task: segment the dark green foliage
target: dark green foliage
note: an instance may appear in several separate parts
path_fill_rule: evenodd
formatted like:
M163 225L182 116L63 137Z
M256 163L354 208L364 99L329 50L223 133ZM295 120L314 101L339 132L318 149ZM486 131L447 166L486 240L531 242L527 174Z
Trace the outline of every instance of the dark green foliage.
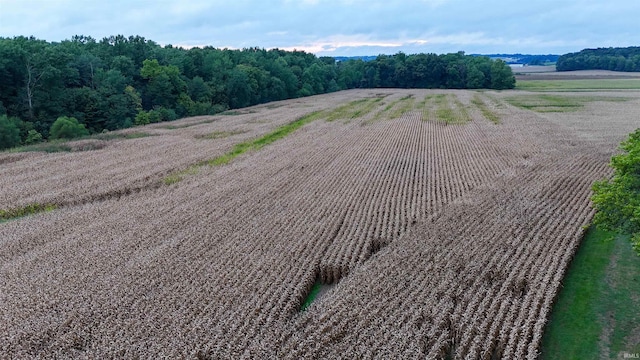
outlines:
M467 80L466 87L470 89L474 89L483 88L485 84L486 80L486 75L475 66L471 65L468 69L467 76Z
M511 89L515 87L515 78L510 67L505 63L501 60L496 60L491 64L491 68L490 73L491 84L490 88L500 90L507 89Z
M366 62L359 60L350 60L339 64L338 69L340 73L338 79L340 86L355 87L434 88L480 88L509 89L515 87L515 78L509 66L505 63L499 60L494 61L486 57L468 56L461 52L453 54L438 55L434 54L425 54L407 55L400 53L391 56L381 55L374 60Z
M9 148L16 146L20 144L20 131L16 125L5 115L0 115L0 149L4 149Z
M84 124L80 124L76 118L63 116L57 119L52 125L49 133L51 139L71 139L80 137L88 135L89 133Z
M174 120L178 118L176 112L172 109L167 108L163 107L158 107L148 111L141 111L136 115L135 120L135 125L144 125L148 124Z
M636 250L640 255L640 128L630 134L628 139L621 144L622 153L614 156L611 161L611 165L614 169L613 179L596 182L593 187L594 193L592 200L597 210L594 221L597 226L605 230L619 232L633 235L631 239Z
M34 125L28 121L24 121L16 117L8 117L8 120L12 123L13 123L15 127L19 129L19 131L20 143L24 143L26 142L30 132L34 130Z
M150 124L149 123L151 122L151 118L148 112L142 111L141 111L136 115L134 124L137 126Z
M512 88L515 81L507 65L483 57L467 56L461 52L453 54L381 55L370 61L353 60L337 62L332 57L320 57L300 51L267 50L258 48L232 50L207 47L186 50L168 45L163 47L142 37L116 35L97 41L91 37L75 36L68 40L51 43L31 37L0 38L0 113L9 117L19 129L21 145L25 143L30 130L34 130L45 139L50 138L49 131L55 119L64 116L74 117L92 133L196 115L207 115L267 102L354 88L396 87L407 88Z
M613 48L585 49L575 53L570 53L560 56L556 64L556 70L561 71L585 70L594 69L617 71L634 72L640 71L640 47Z
M185 94L187 90L187 86L181 75L180 70L177 66L173 65L161 66L158 60L144 60L142 69L140 71L142 77L147 80L145 97L143 95L143 102L152 107L161 107L170 108L175 106L181 94Z
M41 134L35 130L29 130L28 133L27 137L24 142L26 146L27 145L35 144L40 142L44 140Z
M202 77L196 76L189 82L188 86L189 96L193 101L198 102L209 102L212 96L212 92L210 88L203 79Z

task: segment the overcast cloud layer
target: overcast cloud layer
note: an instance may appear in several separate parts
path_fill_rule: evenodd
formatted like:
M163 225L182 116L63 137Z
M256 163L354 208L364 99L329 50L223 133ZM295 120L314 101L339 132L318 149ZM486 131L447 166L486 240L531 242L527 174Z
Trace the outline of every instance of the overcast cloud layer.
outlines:
M0 37L32 36L50 41L60 41L76 35L90 35L98 40L110 35L140 35L164 45L169 44L188 47L208 45L221 48L239 48L250 47L296 49L328 56L393 54L402 51L406 53L444 53L462 51L469 53L496 53L561 54L585 48L640 45L640 1L562 0L511 1L433 0L398 1L323 0L227 1L189 0L179 1L125 0L0 0Z

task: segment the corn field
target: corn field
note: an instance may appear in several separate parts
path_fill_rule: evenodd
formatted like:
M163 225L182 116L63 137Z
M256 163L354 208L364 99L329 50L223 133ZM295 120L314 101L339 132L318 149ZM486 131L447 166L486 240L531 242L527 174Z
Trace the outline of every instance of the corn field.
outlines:
M594 103L575 113L541 114L510 105L502 99L510 92L416 90L353 90L242 109L238 114L194 118L126 130L150 135L143 138L102 140L95 150L54 153L0 153L0 211L36 204L54 205L54 210L0 222L0 352L1 358L321 358L536 359L546 321L566 270L594 213L589 203L592 182L610 175L608 162L618 143L636 124L638 98L613 104ZM229 151L237 144L258 139L314 111L317 119L265 147L253 148L223 165L203 165ZM327 288L305 311L300 309L316 282ZM183 174L178 182L166 183L162 179L173 173ZM609 119L597 114L607 109Z

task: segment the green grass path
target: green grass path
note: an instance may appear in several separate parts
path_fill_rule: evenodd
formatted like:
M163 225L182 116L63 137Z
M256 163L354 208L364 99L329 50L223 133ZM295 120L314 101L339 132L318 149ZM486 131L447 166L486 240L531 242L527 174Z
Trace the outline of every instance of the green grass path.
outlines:
M543 338L541 359L609 359L624 358L624 354L640 354L640 258L633 251L627 237L591 228L588 232L571 265L565 278L558 298L553 310Z

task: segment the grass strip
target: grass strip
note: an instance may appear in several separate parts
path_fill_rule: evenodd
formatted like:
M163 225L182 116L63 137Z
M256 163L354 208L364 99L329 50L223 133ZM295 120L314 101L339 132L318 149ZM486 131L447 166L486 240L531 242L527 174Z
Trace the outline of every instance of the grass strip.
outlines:
M422 111L421 120L423 121L427 121L430 119L431 115L431 106L432 108L436 97L436 95L426 95L423 100L418 103L418 108L423 110Z
M387 104L381 111L377 112L373 118L365 123L371 123L375 121L379 120L383 118L388 119L395 119L401 117L405 113L413 109L415 99L412 93L399 99L393 101Z
M550 94L532 94L528 95L518 95L505 98L507 102L514 106L529 110L543 113L548 112L567 112L576 111L582 108L586 103L598 101L619 102L628 101L630 98L620 97L596 96L569 96Z
M449 95L453 98L453 102L455 106L456 118L457 123L465 124L471 121L472 120L465 106L459 99L456 95Z
M439 106L436 111L436 115L438 119L446 123L454 123L455 119L453 111L450 107L449 107L445 105L443 106Z
M45 204L33 203L35 204L30 204L23 207L17 208L0 210L0 222L3 222L39 213L44 212L55 210L57 206L53 204Z
M463 124L469 122L469 116L464 107L457 99L453 100L456 109L452 108L450 99L453 95L437 94L434 98L435 103L436 107L436 118L441 121L445 122L447 124Z
M518 80L516 84L516 89L522 90L543 92L548 91L591 91L614 90L640 90L640 79L584 79L566 80Z
M71 139L66 139L50 140L43 142L30 145L20 146L6 150L11 153L32 152L42 152L51 153L62 152L83 151L92 150L90 147L84 150L73 149L72 147L68 145L68 142L83 140L89 140L93 139L106 141L118 139L134 139L152 136L152 134L141 132L136 132L132 133L102 133Z
M373 121L378 120L382 118L385 115L390 112L390 110L398 104L401 100L402 99L398 99L387 104L386 105L384 108L375 115Z
M306 298L301 307L301 311L305 311L312 303L317 297L320 292L322 285L320 281L316 281L313 286L309 294Z
M571 264L563 281L563 287L559 294L553 309L543 337L541 359L583 359L620 358L626 353L631 354L640 353L640 344L637 339L640 332L640 259L633 251L626 237L597 229L592 227L587 233Z
M368 98L356 100L350 102L344 105L338 107L331 111L327 116L326 120L330 122L340 119L345 119L349 120L361 117L371 112L374 108L378 106L379 102L385 98L383 97L377 97L373 98Z
M163 179L165 185L172 185L182 180L187 175L192 175L197 173L201 167L208 166L213 167L227 164L240 155L251 150L258 150L265 146L285 137L302 126L324 116L324 111L315 111L304 116L290 123L280 126L273 131L259 138L236 144L229 152L209 160L202 161L189 167L184 170L170 174Z
M390 115L389 119L394 119L398 118L402 116L407 112L413 109L415 100L412 95L407 95L399 100L399 104Z
M512 105L521 108L538 112L564 112L575 111L583 107L583 101L580 101L580 98L567 96L546 94L537 94L535 95L524 95L508 97L505 100Z
M479 108L483 116L495 124L499 124L500 122L500 118L495 112L491 111L481 98L476 94L475 94L471 101L473 105L474 105Z

